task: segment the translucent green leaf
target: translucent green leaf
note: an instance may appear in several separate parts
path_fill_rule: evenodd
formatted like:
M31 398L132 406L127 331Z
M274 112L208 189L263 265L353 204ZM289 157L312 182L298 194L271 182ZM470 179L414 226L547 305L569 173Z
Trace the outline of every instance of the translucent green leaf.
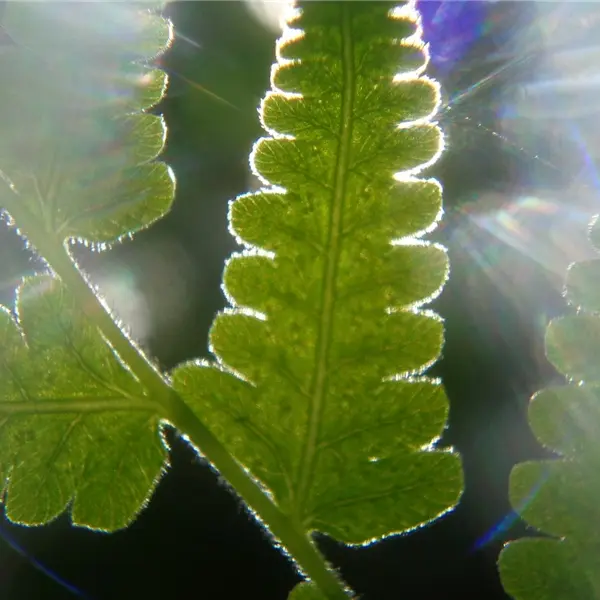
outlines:
M325 532L353 544L424 524L455 504L462 488L462 469L457 455L432 449L431 442L442 433L447 417L447 398L438 382L419 376L439 355L444 336L440 318L420 306L439 292L449 272L445 250L420 239L440 216L440 187L434 180L395 180L393 174L433 160L440 148L440 130L426 120L398 128L399 122L425 119L435 108L439 92L432 82L413 75L393 83L394 74L424 66L423 49L402 40L416 32L415 21L406 16L390 17L390 2L306 2L294 27L301 27L305 36L293 39L285 33L278 45L280 60L273 73L274 88L262 103L263 124L273 136L258 141L251 156L254 169L268 187L232 202L230 218L233 231L249 249L228 261L223 284L233 307L216 317L209 339L217 364L191 363L179 367L171 374L174 387L233 454L269 489L278 505L301 530ZM299 92L302 96L283 95L280 90ZM302 62L285 63L284 57Z
M588 385L555 387L545 389L535 395L532 400L529 407L529 419L531 427L540 442L550 449L570 458L574 458L583 454L590 455L600 455L600 436L596 435L594 428L600 417L600 387L588 383Z
M25 282L19 290L17 302L18 321L4 308L0 313L0 481L0 489L6 490L6 508L10 520L31 524L41 524L55 518L73 501L72 518L74 523L105 530L114 530L127 526L145 504L161 474L166 458L158 433L157 407L145 394L143 389L73 302L58 280L48 277L36 277Z
M27 223L20 218L19 226L25 235L34 229L61 240L72 237L98 242L109 241L147 226L168 211L173 197L173 181L167 166L155 160L164 143L164 125L161 117L141 112L161 100L167 76L149 65L148 60L159 53L169 41L170 32L167 22L149 10L151 3L94 3L72 4L11 2L5 7L1 27L12 43L3 46L0 55L2 82L0 89L0 176L0 205L11 212L12 203L19 202L19 211L28 211Z
M563 374L576 381L600 381L600 333L600 318L589 313L555 319L548 325L546 333L546 351L548 359Z
M568 273L566 286L568 299L574 305L589 311L600 312L600 260L592 260L573 263L570 267Z
M507 544L500 557L499 566L502 583L507 593L516 600L593 600L598 597L599 588L595 588L589 572L579 560L577 554L568 542L543 539L524 539Z
M553 540L522 540L509 544L502 553L499 566L505 588L518 600L583 599L597 597L591 592L600 582L597 577L600 539L589 526L600 518L598 499L600 495L600 437L597 432L600 421L600 388L594 385L586 385L549 388L536 394L532 400L529 411L531 427L542 444L564 456L561 460L533 461L517 465L511 474L510 487L511 502L531 525L550 535L563 539L560 544Z
M599 261L586 261L570 266L567 282L567 298L581 310L577 315L553 319L546 329L546 355L554 366L571 381L570 385L545 389L533 396L529 409L529 419L533 431L543 445L560 455L560 459L520 463L514 467L510 479L510 497L512 505L529 524L556 539L524 539L511 542L503 549L499 561L500 574L506 591L516 600L589 600L600 598L600 537L595 526L600 520L600 319L596 313L600 307ZM597 227L593 225L591 237L594 242Z

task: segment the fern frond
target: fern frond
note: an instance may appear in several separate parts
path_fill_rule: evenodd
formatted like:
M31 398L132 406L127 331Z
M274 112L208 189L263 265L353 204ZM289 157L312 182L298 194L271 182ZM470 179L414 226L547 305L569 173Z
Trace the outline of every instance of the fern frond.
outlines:
M230 227L248 249L230 259L224 275L224 288L233 307L216 317L209 337L217 363L180 365L172 374L174 387L232 453L269 489L278 505L302 531L320 530L348 543L358 543L424 524L454 505L461 493L462 475L459 459L454 453L432 450L429 444L442 432L447 416L447 400L439 382L419 376L440 354L443 332L441 319L421 306L440 292L449 271L445 249L422 240L422 235L434 225L441 212L441 188L436 181L415 179L414 174L437 158L442 147L441 132L431 120L440 99L436 83L421 75L427 61L412 4L399 8L384 2L306 2L293 12L278 46L278 61L272 72L272 89L261 104L262 123L271 135L256 142L251 166L266 186L259 192L239 197L231 204Z
M0 170L4 184L0 180L0 206L10 212L22 234L35 246L41 236L60 242L72 238L101 245L144 228L165 214L173 199L173 180L166 164L155 160L163 146L165 127L161 117L142 112L161 100L166 84L166 75L149 64L149 60L165 48L170 38L169 24L150 10L159 4L93 3L78 7L48 3L10 3L4 12L1 25L15 43L0 53L2 84L0 91Z
M515 466L510 479L510 498L514 507L528 523L552 537L523 539L507 543L500 556L499 568L503 585L515 600L590 600L600 598L600 537L596 532L595 525L600 517L598 502L600 491L600 366L598 359L600 352L600 259L575 263L569 268L566 287L568 302L579 309L577 314L554 319L547 327L545 343L547 357L557 370L567 378L569 385L547 388L534 395L529 407L529 420L534 433L543 445L561 456L555 460L531 461ZM590 237L596 249L600 252L600 225L597 221L591 228Z
M65 3L7 3L0 23L13 43L0 52L0 207L9 213L11 222L48 263L53 273L27 279L20 287L14 312L0 308L0 492L10 519L31 525L48 522L72 504L73 523L110 531L127 526L146 503L166 465L167 453L159 434L159 422L164 410L155 394L150 398L147 380L163 379L113 320L69 255L68 244L76 240L100 246L145 227L164 214L173 199L173 182L168 167L155 159L163 147L165 129L161 118L144 112L161 98L166 84L165 75L147 64L170 42L170 25L156 14L157 4Z

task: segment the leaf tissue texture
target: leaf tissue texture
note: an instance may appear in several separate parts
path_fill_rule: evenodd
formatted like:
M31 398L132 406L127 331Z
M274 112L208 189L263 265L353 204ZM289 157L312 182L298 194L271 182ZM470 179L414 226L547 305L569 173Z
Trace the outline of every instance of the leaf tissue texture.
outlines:
M169 43L170 30L167 22L149 9L150 3L92 3L8 2L0 24L2 35L7 41L0 53L0 206L9 211L26 237L33 231L61 239L80 238L92 242L107 242L145 227L168 211L173 197L173 183L168 167L155 159L164 144L163 118L140 112L157 103L163 94L167 76L147 63ZM27 222L17 218L10 206L17 194L20 212L28 215Z
M600 519L600 375L598 360L600 349L600 285L599 281L600 259L573 264L569 269L566 288L568 301L581 309L576 315L554 319L548 326L546 334L546 353L549 360L568 380L568 385L545 389L534 395L529 408L529 418L532 429L542 444L561 456L556 460L528 462L517 465L511 474L510 494L513 505L528 523L556 539L525 539L512 542L506 546L500 557L499 566L504 588L517 600L592 600L600 598L600 538L596 526ZM592 227L590 236L597 248L598 228L598 223Z
M441 211L441 189L436 181L411 178L408 172L436 159L442 147L441 132L429 119L438 106L437 84L420 75L428 59L418 37L418 22L412 7L382 2L306 2L293 10L277 48L278 60L272 71L272 86L261 106L262 123L271 136L258 140L250 160L265 188L234 200L230 210L230 227L248 249L227 262L223 284L232 307L216 317L209 337L216 363L188 363L173 371L173 385L226 446L268 490L299 530L324 532L351 544L422 525L455 505L462 488L462 468L457 454L432 450L429 444L442 432L447 416L447 399L439 382L419 376L439 355L444 334L440 317L418 307L439 292L449 272L445 250L416 238L434 225Z
M143 506L161 473L166 454L158 434L158 409L146 396L141 386L120 362L98 332L75 306L59 280L49 277L37 277L25 281L19 289L17 303L18 321L5 308L0 311L0 479L9 519L28 524L42 524L59 515L73 499L72 516L74 523L105 530L113 530L127 526Z

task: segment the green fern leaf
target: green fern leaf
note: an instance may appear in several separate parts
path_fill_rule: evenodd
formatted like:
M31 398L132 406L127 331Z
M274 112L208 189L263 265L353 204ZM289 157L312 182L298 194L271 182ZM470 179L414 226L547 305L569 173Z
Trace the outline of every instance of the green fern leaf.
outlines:
M0 206L6 210L28 242L37 248L59 277L41 276L26 281L19 290L15 317L6 309L0 308L0 491L5 494L7 514L12 520L28 524L42 524L56 517L71 503L74 523L111 531L128 525L146 502L162 471L167 456L158 432L159 408L107 340L97 323L109 324L126 342L121 345L130 357L138 352L108 314L68 255L65 240L76 238L98 243L112 240L146 226L167 211L173 197L173 182L166 166L154 160L164 144L164 127L161 118L142 112L162 98L166 76L147 65L147 59L159 53L171 36L166 21L137 4L7 3L2 18L3 37L10 41L0 52L2 83L0 90Z
M19 290L17 303L18 323L6 309L0 311L0 447L0 491L7 491L6 504L7 514L11 520L28 524L41 524L57 517L73 499L72 517L74 523L105 530L113 530L127 526L143 506L160 475L167 456L158 436L158 408L146 395L143 389L73 302L57 279L46 277L35 277L25 282Z
M534 396L529 409L530 426L542 444L560 454L560 459L525 463L516 466L511 474L510 495L512 503L527 522L556 539L525 539L509 543L500 554L499 566L504 588L517 600L590 600L600 598L600 536L596 535L594 525L600 517L598 502L600 495L600 369L597 362L600 349L600 288L597 275L600 271L600 260L576 263L570 267L567 280L567 296L570 302L584 310L576 315L555 319L548 326L546 336L546 351L548 359L570 381L570 385L545 389ZM592 241L599 238L596 225L591 232Z
M209 338L217 363L191 363L178 367L171 376L176 390L227 447L271 493L279 506L301 531L320 530L352 544L424 524L455 504L462 489L461 463L454 453L431 450L430 443L442 432L447 416L447 400L439 382L418 376L439 356L444 331L440 318L420 306L440 291L449 271L445 250L416 238L435 223L442 207L438 182L392 176L434 160L441 147L441 131L425 119L437 108L438 90L430 80L414 75L393 80L396 73L422 70L426 60L422 46L410 40L418 28L408 7L393 13L394 4L379 2L306 2L288 23L304 32L288 28L278 43L278 62L272 73L273 90L264 99L261 112L264 127L271 135L255 144L252 166L267 187L235 200L230 209L231 228L249 249L228 261L223 284L233 307L216 317ZM398 128L398 122L425 121Z
M30 243L42 235L60 240L73 237L93 242L106 242L148 226L167 211L173 199L173 182L167 166L154 160L163 146L164 126L161 117L139 112L157 102L162 97L166 75L146 62L168 44L170 34L167 22L137 3L65 5L46 3L12 3L7 4L0 26L12 42L0 51L1 86L0 91L0 176L0 205L10 211Z

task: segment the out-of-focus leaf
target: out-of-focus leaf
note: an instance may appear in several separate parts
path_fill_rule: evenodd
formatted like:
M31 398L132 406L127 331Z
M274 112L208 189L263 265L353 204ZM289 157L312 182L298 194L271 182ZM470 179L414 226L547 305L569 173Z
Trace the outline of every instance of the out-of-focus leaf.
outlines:
M567 282L567 293L569 301L574 305L593 312L600 312L600 260L591 260L589 261L583 261L572 264L568 271Z
M33 3L9 2L4 12L1 25L13 43L0 51L0 175L0 207L9 208L16 192L20 203L28 210L31 223L18 223L25 233L33 228L63 240L69 237L82 238L94 242L106 242L147 226L168 211L173 197L173 180L166 165L155 160L164 143L164 127L161 117L140 112L156 103L163 94L166 78L164 73L151 67L148 61L166 46L170 34L167 22L151 11L149 3Z
M587 380L600 381L600 333L600 320L597 316L589 314L580 314L555 319L549 323L546 333L546 351L548 359L563 374L576 381Z
M504 589L516 600L590 600L600 598L600 537L594 524L600 520L600 318L600 290L598 279L600 261L584 261L570 266L567 281L567 298L581 310L578 314L552 320L546 330L546 353L549 360L571 383L562 387L546 388L533 396L529 409L530 424L539 441L549 449L560 454L560 459L528 462L515 465L510 477L510 497L512 505L528 523L555 539L522 539L508 543L500 555L499 568ZM590 240L598 249L598 223L590 227Z

